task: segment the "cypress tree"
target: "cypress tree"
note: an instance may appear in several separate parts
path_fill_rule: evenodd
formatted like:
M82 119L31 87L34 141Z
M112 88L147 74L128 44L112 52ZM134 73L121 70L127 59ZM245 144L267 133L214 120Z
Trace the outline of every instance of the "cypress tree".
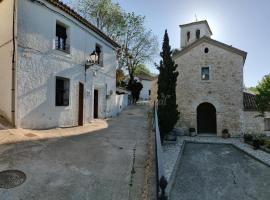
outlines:
M176 84L177 78L179 73L175 71L177 67L172 58L172 53L171 48L169 44L169 39L168 34L166 29L165 31L163 42L162 51L160 55L162 59L158 68L159 72L158 83L158 115L160 132L162 141L167 134L173 129L179 118L179 113L177 109L178 105L176 103Z

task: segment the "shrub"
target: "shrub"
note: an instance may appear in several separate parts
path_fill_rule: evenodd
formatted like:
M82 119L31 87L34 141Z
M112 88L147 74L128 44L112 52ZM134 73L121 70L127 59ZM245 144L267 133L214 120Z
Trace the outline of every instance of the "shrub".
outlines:
M228 134L229 133L228 129L223 129L222 133L224 134Z
M253 135L249 134L244 134L244 140L245 142L249 142L253 140Z
M196 132L196 129L194 128L189 128L189 132L191 133L192 132Z
M253 141L253 146L254 150L255 150L259 149L260 145L260 140L257 138L256 137Z

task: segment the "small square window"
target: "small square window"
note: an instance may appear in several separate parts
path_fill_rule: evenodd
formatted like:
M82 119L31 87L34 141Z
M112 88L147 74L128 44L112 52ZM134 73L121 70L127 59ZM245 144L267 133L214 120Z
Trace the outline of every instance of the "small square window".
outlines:
M270 131L270 118L265 118L264 121L265 131Z
M69 96L70 84L70 80L66 78L58 77L56 77L56 84L55 105L58 106L69 106Z
M56 35L55 44L55 49L62 51L66 53L70 53L70 47L68 43L68 42L67 28L66 27L62 25L57 23L56 26L56 33L55 37Z
M209 67L202 67L201 70L201 79L204 80L209 80L210 77L209 72L210 74L209 70Z

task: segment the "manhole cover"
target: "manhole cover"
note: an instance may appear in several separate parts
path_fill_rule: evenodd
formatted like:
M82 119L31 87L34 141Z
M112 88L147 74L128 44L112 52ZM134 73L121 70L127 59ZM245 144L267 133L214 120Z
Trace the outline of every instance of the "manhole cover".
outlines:
M4 188L7 189L16 187L22 184L26 179L26 175L22 171L14 170L8 170L0 172L0 188Z

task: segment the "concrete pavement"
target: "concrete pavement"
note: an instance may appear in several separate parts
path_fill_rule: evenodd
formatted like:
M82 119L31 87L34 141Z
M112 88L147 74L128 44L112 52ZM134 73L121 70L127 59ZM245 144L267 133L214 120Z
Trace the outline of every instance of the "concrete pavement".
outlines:
M89 200L110 200L108 199L116 200L141 199L144 181L144 167L147 151L147 115L148 107L144 105L128 107L120 116L106 121L97 121L96 126L91 125L77 128L41 131L19 130L0 131L0 171L10 169L17 169L23 171L27 177L26 181L21 186L10 189L0 189L0 200L7 200ZM134 154L135 156L135 174L131 176ZM90 132L90 126L93 126Z

